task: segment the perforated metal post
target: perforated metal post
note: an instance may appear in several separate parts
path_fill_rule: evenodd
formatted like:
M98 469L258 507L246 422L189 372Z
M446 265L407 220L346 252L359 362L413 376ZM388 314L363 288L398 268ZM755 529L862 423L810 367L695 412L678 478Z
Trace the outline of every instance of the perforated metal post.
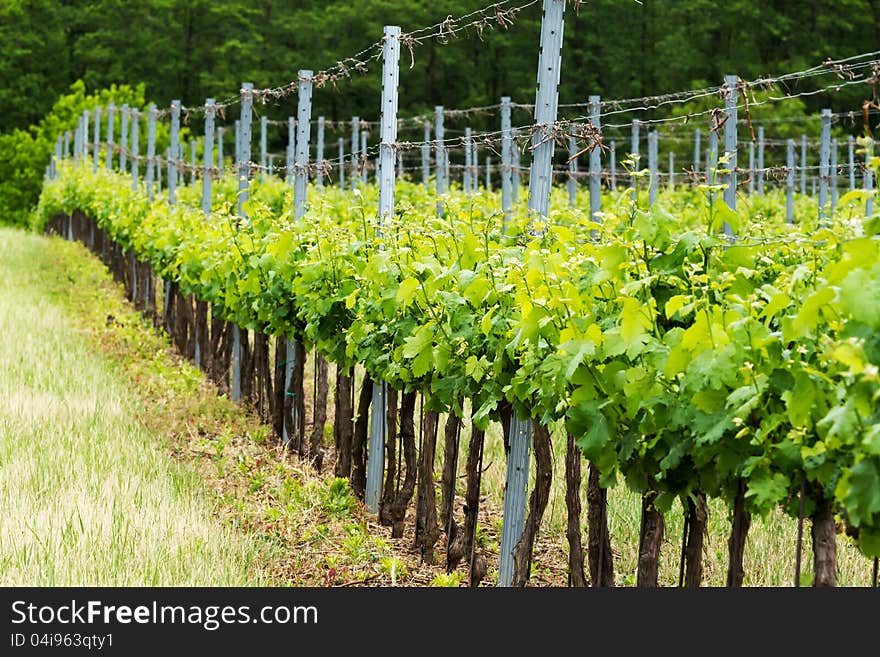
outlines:
M831 195L830 215L833 219L835 213L838 200L838 142L836 138L831 141L830 179Z
M361 184L365 187L367 183L368 169L367 165L368 161L367 152L367 148L368 134L366 129L362 129L360 137L361 141Z
M701 170L701 131L698 129L695 130L694 145L694 172L698 174Z
M93 131L94 137L93 160L93 173L97 172L98 168L100 153L99 153L101 137L101 116L102 112L101 107L95 107L93 111L94 123L94 127Z
M501 98L501 127L502 137L501 156L502 208L505 226L510 219L513 202L513 153L514 147L511 120L511 98L506 96Z
M260 181L264 182L266 178L267 162L267 135L268 119L265 115L260 118Z
M438 216L444 216L444 208L442 198L448 191L447 166L447 155L444 141L445 137L444 126L444 111L443 106L435 106L435 167L437 206L437 212Z
M576 202L577 182L576 177L578 172L577 151L577 142L575 136L569 136L568 141L568 173L567 188L569 203L569 207L575 207Z
M325 160L325 116L319 116L317 120L317 141L316 162L317 166L316 171L316 185L318 189L323 188L323 183Z
M821 113L820 151L819 174L819 221L821 226L830 216L830 210L828 206L829 198L830 161L831 153L831 122L832 114L831 109L823 109Z
M469 196L472 190L471 184L472 166L472 131L470 127L466 127L465 130L464 144L465 156L465 163L463 171L463 192Z
M756 151L754 142L750 141L749 144L749 167L748 188L748 192L750 196L754 194L756 187L756 174L755 170L756 166Z
M238 178L238 200L237 209L239 217L246 218L244 209L249 196L251 149L251 140L253 87L252 83L243 83L241 90L241 107L240 118L237 124L237 141L236 170ZM242 360L241 329L237 324L232 324L233 335L232 372L232 389L231 393L232 401L236 402L241 399Z
M79 162L82 142L82 118L79 117L74 131L73 142L73 154L74 166Z
M215 99L207 98L205 105L205 130L203 148L202 189L201 208L206 217L210 216L212 205L211 199L213 175L212 169L214 162L213 148L215 129L215 116L216 112ZM197 337L194 341L194 362L197 367L202 368L201 341Z
M868 192L872 192L874 188L874 182L873 169L869 166L873 152L873 140L869 140L866 147L865 160L864 189ZM873 194L868 194L866 202L866 217L870 217L873 213Z
M400 48L400 26L386 26L384 30L383 53L383 74L382 81L379 158L380 164L378 219L380 230L382 225L393 217L395 200L395 145L397 141L397 122ZM387 384L383 381L373 386L365 499L368 512L378 514L384 468L384 455L387 427Z
M592 222L600 222L599 214L601 210L601 160L602 154L599 145L595 145L589 153L589 185L591 218ZM601 101L600 96L594 95L588 97L590 121L596 131L601 135Z
M297 129L296 141L294 199L294 213L297 220L302 218L306 210L308 182L308 169L310 149L310 135L312 100L312 82L313 70L299 70L298 75L299 82L298 87Z
M216 109L215 104L215 99L207 98L205 106L205 128L202 183L202 194L201 207L203 212L206 216L210 215L212 206L211 198L212 194L213 173L212 170L214 159L213 149L214 143Z
M849 184L849 191L851 192L855 190L855 156L854 158L855 150L854 146L855 144L854 137L851 135L848 136L848 162Z
M218 179L222 178L224 171L224 137L225 129L222 127L217 127L216 132L217 160L217 173Z
M84 110L82 117L82 128L83 132L82 151L81 155L85 163L88 163L89 145L90 143L89 139L91 114L89 110Z
M71 135L70 130L64 133L62 156L66 160L70 159L70 155Z
M795 141L789 138L786 143L787 147L787 162L786 191L786 223L793 224L793 211L795 184Z
M237 163L238 187L238 199L237 212L240 217L246 217L244 210L244 204L249 200L250 180L250 173L253 111L252 107L253 99L253 83L243 83L241 90L241 109L238 127L238 159Z
M345 189L345 163L344 142L344 138L338 138L338 169L339 185L341 189Z
M195 140L190 140L190 184L195 185L197 178L197 146Z
M529 462L529 446L531 434L530 418L521 419L515 411L510 420L510 453L508 457L499 563L498 586L509 586L513 583L514 567L514 551L522 536L525 515ZM535 108L535 124L551 129L555 127L558 116L558 91L561 69L565 0L544 0ZM529 184L529 210L533 217L549 218L549 205L552 180L552 168L554 139L546 139L539 129L533 136L532 161Z
M634 161L633 168L633 174L640 170L640 123L637 119L632 121L631 128L631 140L630 153ZM637 177L633 175L631 180L631 184L633 189L632 196L634 202L637 201Z
M299 70L298 75L298 99L296 120L290 117L288 123L289 130L296 128L296 136L292 137L295 150L293 157L294 215L296 220L302 219L306 211L308 184L308 164L310 149L310 134L313 84L313 70ZM295 365L294 356L297 351L295 341L288 339L287 344L288 359L285 364L285 390L289 389ZM282 436L284 444L288 444L300 421L297 415L297 404L293 403L291 409L290 425L284 420Z
M519 132L514 128L513 133L512 156L513 156L512 169L512 199L514 204L519 203L519 193L521 182L521 151L519 145Z
M131 111L131 144L132 160L131 164L132 190L137 191L139 184L139 144L140 112L135 109Z
M801 172L800 180L801 188L801 195L806 197L807 191L806 183L807 179L807 139L806 135L802 135L801 140L801 162L800 160Z
M610 187L612 191L617 190L617 176L616 141L611 141L609 157L610 161L609 168L610 166Z
M476 194L478 190L479 178L479 155L477 143L472 143L472 155L471 159L472 167L471 183L472 187L472 193Z
M492 161L491 157L487 156L485 164L485 188L487 192L491 191L492 187L491 174Z
M421 147L422 173L423 183L426 189L429 189L430 179L430 150L431 128L430 122L426 121L424 124L424 136L423 143Z
M669 150L668 157L668 185L670 189L673 189L675 185L674 152Z
M757 176L757 189L759 197L764 195L764 186L765 178L764 174L765 162L764 156L765 152L765 142L764 127L759 125L758 132L758 142L757 165L758 169Z
M659 189L658 152L658 137L656 131L648 131L648 165L650 174L649 193L649 205L653 206L656 201Z
M107 147L105 155L105 165L108 171L112 170L113 162L113 153L115 126L115 104L111 102L108 106L107 133Z
M286 178L287 184L293 186L294 182L294 178L296 151L296 120L291 115L288 119L288 140L286 150Z
M156 170L156 132L157 110L156 105L151 103L148 107L148 123L147 146L146 186L148 195L151 201L153 199L155 174Z
M352 191L356 190L358 186L359 174L360 169L359 164L360 132L360 119L356 115L352 120L351 153L351 187Z
M180 111L181 104L179 100L173 100L171 106L170 151L170 155L168 158L168 170L167 179L168 199L170 204L176 203L177 176L177 167L174 160L178 157L179 145Z
M129 129L130 109L128 105L124 104L121 109L121 113L120 158L120 172L125 172L127 169L128 143Z
M736 211L737 172L738 158L737 112L738 96L738 77L734 75L725 75L725 82L727 92L725 98L725 108L727 119L724 124L724 144L727 161L724 168L729 171L726 175L726 187L724 191L724 201L731 210ZM729 236L733 236L732 227L724 221L724 232Z

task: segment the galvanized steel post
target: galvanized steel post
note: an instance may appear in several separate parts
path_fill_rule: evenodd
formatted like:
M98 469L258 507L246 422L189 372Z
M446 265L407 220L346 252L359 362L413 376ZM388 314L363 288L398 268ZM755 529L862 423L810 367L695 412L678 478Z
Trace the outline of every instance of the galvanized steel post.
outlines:
M521 419L515 409L510 419L510 453L508 457L498 578L498 586L509 586L513 583L514 569L514 552L521 539L524 525L529 464L529 446L531 434L531 417ZM561 69L565 0L544 0L535 108L535 123L548 131L555 130L558 117L558 91ZM545 138L542 130L537 130L532 138L533 152L529 184L529 209L531 214L546 220L549 216L554 140Z
M384 30L383 55L382 99L379 149L380 167L378 218L379 228L394 216L395 191L394 162L397 137L398 87L399 83L400 27L387 25ZM387 428L387 383L382 381L373 386L365 499L368 512L378 514L384 468L384 453Z
M735 212L736 208L737 175L738 157L737 108L738 100L738 77L734 75L725 75L725 84L727 91L725 98L726 120L724 124L724 138L725 156L727 160L725 167L729 172L726 176L727 185L724 191L724 200L729 209ZM733 228L725 221L723 231L729 236L733 236Z
M513 202L513 152L514 146L511 119L511 98L506 96L501 98L501 127L502 137L501 154L502 208L505 226L510 219Z
M178 157L179 143L180 111L180 100L173 100L171 106L170 151L168 159L167 190L168 188L168 200L170 204L176 203L177 173L177 167L174 160Z
M591 221L600 222L598 215L601 211L601 148L595 143L589 154L589 184ZM594 129L601 135L601 101L600 96L594 95L588 97L590 121Z
M832 114L831 109L822 109L821 116L820 151L819 174L819 221L821 226L830 216L830 209L828 208L829 198L830 161L831 157L831 122Z

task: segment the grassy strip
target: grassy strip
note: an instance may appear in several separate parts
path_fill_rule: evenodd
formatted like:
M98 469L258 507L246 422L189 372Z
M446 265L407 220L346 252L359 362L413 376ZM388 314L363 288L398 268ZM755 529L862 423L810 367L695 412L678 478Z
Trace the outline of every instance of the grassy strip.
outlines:
M4 518L0 531L0 584L9 585L263 585L352 583L408 574L409 569L380 538L372 538L345 481L324 480L304 470L269 443L267 430L208 386L200 372L176 358L166 338L154 332L125 301L105 269L80 246L2 228L0 238L0 362L6 375L0 382L0 496L4 501Z

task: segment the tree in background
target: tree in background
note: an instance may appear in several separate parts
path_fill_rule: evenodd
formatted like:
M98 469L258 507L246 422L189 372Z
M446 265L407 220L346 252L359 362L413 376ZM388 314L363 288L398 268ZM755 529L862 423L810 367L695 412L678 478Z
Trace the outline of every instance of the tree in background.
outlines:
M57 100L47 115L36 125L26 130L17 129L8 134L0 135L0 222L23 226L28 225L29 212L37 203L42 185L44 171L49 162L57 137L75 129L77 121L85 110L91 110L97 106L106 106L111 102L121 105L127 103L134 108L144 106L144 85L133 88L127 85L110 87L87 95L85 84L79 80L70 87L70 92Z

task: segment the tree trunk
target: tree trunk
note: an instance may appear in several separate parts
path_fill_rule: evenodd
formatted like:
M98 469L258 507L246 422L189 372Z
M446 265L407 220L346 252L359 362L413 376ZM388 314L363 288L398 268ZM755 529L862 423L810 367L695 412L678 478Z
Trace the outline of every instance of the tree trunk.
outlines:
M533 419L533 443L536 465L535 485L530 497L530 507L521 539L514 549L514 572L512 585L520 587L525 586L529 579L535 543L542 518L548 502L552 479L552 466L551 445L549 429Z
M228 367L224 361L224 349L223 349L227 328L227 324L218 315L216 306L212 306L211 311L210 350L211 354L210 359L211 364L210 375L211 378L223 391L226 387L226 376L228 372Z
M363 500L365 495L366 471L366 460L365 455L368 431L369 409L372 398L373 382L366 373L361 388L357 412L354 423L354 430L352 444L352 461L351 486L356 495Z
M734 506L731 531L728 542L729 556L729 564L727 576L727 586L733 588L742 587L744 576L744 555L747 538L751 522L751 516L747 510L746 506L744 482L740 482L739 490L734 500Z
M685 587L701 587L703 570L702 558L704 539L708 518L708 509L705 494L700 491L695 491L693 497L688 499L687 510L688 516L687 520L688 532L685 555L686 555Z
M426 411L423 418L422 443L420 457L416 527L416 546L420 549L423 560L430 565L434 563L434 555L433 548L441 533L437 520L436 498L434 480L434 466L438 420L438 414L433 411Z
M274 432L279 439L283 436L284 410L286 393L285 384L285 370L287 358L287 339L283 336L278 336L275 341L274 393L272 404L272 424Z
M477 586L485 573L485 559L480 555L476 554L476 536L479 513L483 453L485 432L477 428L472 421L471 438L469 442L466 469L467 486L465 499L463 541L463 552L469 563L469 586L473 587ZM483 565L481 576L478 559Z
M145 305L145 316L152 321L154 327L157 326L156 309L155 278L150 263L144 263L144 274L146 286Z
M591 463L589 468L587 497L588 505L588 545L590 574L593 587L614 587L614 566L607 520L607 489L600 487L600 475L597 467Z
M305 456L308 446L305 437L304 373L305 360L306 356L304 346L297 340L288 341L287 356L288 361L292 361L292 367L285 400L285 424L288 441L288 448L301 456Z
M461 560L464 555L464 537L455 521L455 491L458 480L458 452L461 439L461 418L455 413L455 409L451 408L446 419L446 427L444 431L445 442L443 453L443 471L440 501L440 515L446 535L446 572L451 573Z
M253 354L250 341L250 331L240 326L239 328L241 359L240 371L241 391L241 397L242 401L252 407L255 407L254 398L254 369Z
M174 330L176 323L175 316L176 304L173 302L176 295L176 284L173 282L163 282L163 315L162 320L164 329L174 344L175 340Z
M316 379L316 390L315 405L313 411L313 425L309 448L309 456L312 464L319 472L323 469L323 448L324 432L327 419L328 387L328 364L325 358L317 354L315 359Z
M440 518L445 531L449 531L450 520L453 515L457 469L461 420L451 408L445 425L444 434L445 441L444 448L444 457L441 484L441 505Z
M185 358L191 361L194 359L194 342L192 338L193 314L192 302L191 298L180 293L179 289L176 285L175 290L176 312L175 333L176 341L180 354Z
M271 394L271 381L269 376L268 359L269 355L268 338L264 333L258 331L254 333L253 364L255 376L255 407L262 422L268 422L271 416L267 407Z
M199 350L201 361L198 366L204 371L210 371L210 351L208 329L208 310L207 303L202 301L197 300L195 306L195 340ZM142 287L144 282L139 277L138 285Z
M297 339L294 343L294 357L293 369L291 373L291 385L295 395L292 399L295 411L295 419L292 425L295 431L300 458L307 458L309 446L305 431L306 420L305 401L305 363L307 356L304 344Z
M336 451L335 477L346 478L351 477L352 453L353 419L352 396L352 378L341 365L337 365L336 372L335 416L334 427L334 439Z
M657 587L659 574L659 560L664 528L664 516L653 506L657 496L656 492L649 491L643 495L642 502L641 534L639 548L637 580L637 587Z
M389 386L387 390L385 452L385 478L382 496L380 501L379 516L380 523L384 526L393 526L392 507L396 497L396 484L399 480L399 469L402 465L397 463L397 423L398 419L397 408L398 392Z
M574 436L567 432L567 446L565 466L566 486L567 526L566 534L569 546L569 585L575 587L586 587L587 583L584 571L584 561L581 530L581 506L580 491L582 478L581 471L581 454L575 443Z
M406 511L415 491L418 467L418 457L415 440L414 411L415 413L416 392L403 393L400 409L400 440L403 446L403 453L406 472L403 483L395 498L391 509L392 527L392 538L399 538L403 537Z
M837 550L836 537L836 529L832 501L822 496L817 501L816 509L812 516L812 526L811 531L814 556L814 575L813 586L818 587L836 587L836 579Z

